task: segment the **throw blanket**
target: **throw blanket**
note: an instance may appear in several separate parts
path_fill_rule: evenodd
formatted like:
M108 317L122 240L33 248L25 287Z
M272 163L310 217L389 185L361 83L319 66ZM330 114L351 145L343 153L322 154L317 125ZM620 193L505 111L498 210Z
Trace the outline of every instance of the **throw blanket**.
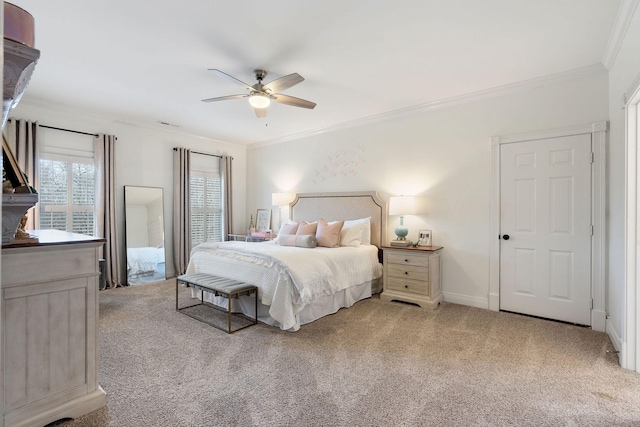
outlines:
M382 274L382 268L377 257L378 250L376 246L363 245L356 247L324 248L317 247L312 249L277 245L273 242L254 243L242 242L225 242L221 243L206 243L199 245L193 249L187 273L205 273L235 279L256 285L259 289L261 302L269 307L269 314L280 323L282 329L299 329L299 324L295 315L306 306L322 296L331 295L346 288L379 278Z

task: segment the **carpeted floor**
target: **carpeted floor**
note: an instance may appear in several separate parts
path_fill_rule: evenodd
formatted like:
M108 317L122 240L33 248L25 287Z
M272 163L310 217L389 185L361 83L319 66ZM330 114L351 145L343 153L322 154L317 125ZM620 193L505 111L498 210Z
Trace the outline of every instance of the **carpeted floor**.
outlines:
M107 394L107 407L73 421L56 422L55 426L334 426L640 426L640 374L620 368L607 335L589 329L506 313L501 313L446 303L435 312L400 303L386 303L375 297L289 333L261 324L229 335L175 311L175 284L171 281L100 292L100 381Z

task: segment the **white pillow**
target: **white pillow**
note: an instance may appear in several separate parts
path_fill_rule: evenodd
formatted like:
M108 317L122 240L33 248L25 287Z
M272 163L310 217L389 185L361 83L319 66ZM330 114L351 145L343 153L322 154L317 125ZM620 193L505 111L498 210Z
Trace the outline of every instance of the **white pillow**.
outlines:
M298 229L299 225L299 223L295 222L288 222L282 224L277 236L282 235L295 235Z
M345 221L341 232L340 246L349 246L370 245L371 233L370 217L359 219Z

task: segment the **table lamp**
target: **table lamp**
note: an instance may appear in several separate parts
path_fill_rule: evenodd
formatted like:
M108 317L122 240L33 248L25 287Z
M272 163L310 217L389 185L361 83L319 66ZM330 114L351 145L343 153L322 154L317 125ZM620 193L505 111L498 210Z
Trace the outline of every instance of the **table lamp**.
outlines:
M390 197L389 206L389 215L400 215L400 223L395 229L396 239L390 242L390 246L410 246L411 242L405 238L408 234L408 228L403 224L404 215L416 215L415 198L411 196L398 196L394 197Z
M272 206L278 206L279 210L279 226L282 227L282 219L281 210L282 206L287 206L295 197L295 193L287 193L280 192L276 193L272 193Z

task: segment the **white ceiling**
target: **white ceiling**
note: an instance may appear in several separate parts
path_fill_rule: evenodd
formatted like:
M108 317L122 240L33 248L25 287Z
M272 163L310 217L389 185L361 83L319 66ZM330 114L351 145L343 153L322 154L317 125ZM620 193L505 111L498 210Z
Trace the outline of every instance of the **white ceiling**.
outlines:
M128 122L161 127L160 120L179 126L179 131L224 141L249 144L327 128L371 116L601 63L615 19L620 0L337 0L311 1L115 0L13 0L33 15L36 22L36 47L41 50L41 57L24 98L69 106ZM246 99L209 103L200 102L205 98L245 93L244 89L206 70L214 67L253 85L253 70L259 67L268 71L265 83L296 71L307 80L283 93L318 103L314 111L273 103L265 119L256 118Z

